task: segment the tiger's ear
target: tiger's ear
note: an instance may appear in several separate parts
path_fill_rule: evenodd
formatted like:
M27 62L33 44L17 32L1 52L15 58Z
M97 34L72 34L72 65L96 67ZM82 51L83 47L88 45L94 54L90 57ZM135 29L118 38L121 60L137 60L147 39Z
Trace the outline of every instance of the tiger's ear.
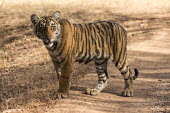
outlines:
M38 15L34 14L32 14L30 18L30 19L34 25L38 22L39 18Z
M55 19L58 20L60 18L61 14L58 10L57 12L56 12L51 16Z

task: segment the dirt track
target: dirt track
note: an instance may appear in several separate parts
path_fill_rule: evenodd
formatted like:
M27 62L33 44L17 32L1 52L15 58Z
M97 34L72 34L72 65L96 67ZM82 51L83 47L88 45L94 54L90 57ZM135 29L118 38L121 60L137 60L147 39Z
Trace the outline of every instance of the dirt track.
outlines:
M144 34L140 34L141 38L136 39L128 45L128 60L131 68L138 67L140 74L138 79L134 81L134 97L122 97L121 92L123 89L123 85L124 85L122 77L119 72L110 61L109 64L108 69L110 77L107 88L103 92L96 96L90 96L83 93L87 87L94 87L97 83L97 75L93 72L95 72L95 68L94 68L92 63L89 65L88 70L90 74L87 74L77 82L71 86L70 97L71 98L62 100L53 100L51 105L47 107L40 107L36 108L36 111L41 111L49 113L130 113L151 113L149 112L156 113L166 113L170 112L170 105L169 101L170 97L170 83L170 76L169 78L170 72L170 41L169 36L170 38L170 28L168 22L167 25L159 26L159 28L152 30ZM81 65L77 63L76 68L79 69ZM26 111L24 112L29 112L30 110Z
M97 83L97 76L95 72L95 68L93 62L87 65L79 64L75 64L75 70L73 74L72 84L70 92L70 98L63 100L54 100L50 97L55 91L55 84L54 80L56 75L51 61L46 50L41 41L34 36L31 24L28 18L35 11L27 12L24 16L22 9L20 13L13 13L15 10L6 14L4 11L0 12L5 17L9 16L11 20L6 22L6 18L2 18L2 26L1 35L3 40L1 45L2 49L0 58L5 56L6 65L1 62L0 67L0 89L0 110L13 109L23 109L25 113L93 113L149 113L166 113L170 112L170 57L170 13L138 14L114 13L114 11L106 10L102 10L104 9L91 12L77 12L73 10L72 12L66 11L64 12L66 17L70 17L70 21L77 23L80 22L95 21L99 20L112 19L123 26L128 32L128 60L130 68L138 68L140 73L139 78L134 81L134 97L122 97L121 95L124 85L123 78L113 64L109 62L108 68L110 79L109 77L108 85L103 92L96 96L92 96L84 94L86 88L94 87ZM11 15L15 15L16 19L11 19ZM105 14L105 17L100 14ZM94 14L96 18L93 18ZM19 111L14 113L20 113Z

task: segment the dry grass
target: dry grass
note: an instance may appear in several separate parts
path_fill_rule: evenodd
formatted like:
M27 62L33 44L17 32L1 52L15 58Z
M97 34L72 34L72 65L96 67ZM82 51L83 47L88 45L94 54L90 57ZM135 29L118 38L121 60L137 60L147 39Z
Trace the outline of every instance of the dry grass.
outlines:
M50 15L59 10L62 14L62 18L66 18L75 23L92 22L103 20L114 20L117 22L122 24L129 32L129 38L138 38L137 34L146 32L150 29L157 28L155 22L160 21L163 13L168 12L168 7L170 3L168 0L145 0L139 3L137 0L131 0L128 2L124 0L120 1L117 0L105 2L105 0L95 0L93 1L89 0L86 3L81 0L78 3L77 0L64 1L60 0L56 2L51 0L42 2L38 1L30 0L26 2L22 0L15 2L10 1L12 0L5 0L0 10L0 19L1 23L0 36L0 89L0 110L29 108L31 109L36 108L40 106L44 106L48 107L48 105L52 104L54 100L52 95L55 93L56 86L56 82L55 73L53 66L46 50L41 41L36 38L33 34L32 25L29 19L31 14L36 13L40 15ZM74 72L72 82L77 82L75 81L79 79L88 72L82 71L89 67L81 65L81 69ZM141 14L148 12L148 14L141 16ZM75 68L79 67L78 63ZM93 69L95 67L89 66ZM87 73L94 73L95 71ZM136 31L132 30L136 28ZM161 11L158 13L154 12ZM133 11L133 15L131 14Z

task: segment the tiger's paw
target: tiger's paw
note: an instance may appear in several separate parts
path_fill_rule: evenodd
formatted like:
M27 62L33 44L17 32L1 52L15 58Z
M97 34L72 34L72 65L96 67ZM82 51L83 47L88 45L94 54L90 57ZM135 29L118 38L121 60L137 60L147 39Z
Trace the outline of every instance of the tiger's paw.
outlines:
M122 93L123 96L126 97L133 97L133 90L131 89L125 89Z
M87 89L86 89L85 93L91 95L96 95L100 93L100 90L98 89L93 89L89 88Z
M69 93L62 93L60 92L55 95L56 99L64 99L69 98Z

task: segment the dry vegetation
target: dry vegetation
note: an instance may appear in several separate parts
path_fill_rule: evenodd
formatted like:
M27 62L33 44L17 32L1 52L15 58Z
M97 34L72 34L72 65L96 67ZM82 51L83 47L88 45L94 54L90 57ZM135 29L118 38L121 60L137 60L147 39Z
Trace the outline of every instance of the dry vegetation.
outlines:
M4 2L1 0L0 4L4 3L3 4L0 9L0 53L0 111L11 109L30 109L30 112L38 112L43 113L40 109L44 108L43 110L56 103L52 96L55 92L56 87L55 86L56 80L55 75L55 71L48 55L47 51L40 40L36 38L33 34L32 25L29 19L31 14L37 13L39 16L50 15L59 10L62 14L62 18L66 18L74 23L94 22L102 20L115 20L115 22L120 23L128 32L128 39L129 43L135 42L137 40L143 40L148 37L141 37L142 34L145 34L154 29L157 29L162 24L167 24L170 19L170 14L169 10L170 2L167 0L144 0L140 2L137 0L128 0L128 2L125 0L108 0L106 3L106 0L87 0L85 3L84 0L57 0L57 2L53 2L56 0L43 0L41 1L29 0L26 2L23 0L4 0ZM73 72L72 82L75 83L80 79L80 80L89 73L93 75L95 74L95 69L92 63L86 66L84 65L76 64L75 68L79 68ZM87 68L88 72L85 71Z

